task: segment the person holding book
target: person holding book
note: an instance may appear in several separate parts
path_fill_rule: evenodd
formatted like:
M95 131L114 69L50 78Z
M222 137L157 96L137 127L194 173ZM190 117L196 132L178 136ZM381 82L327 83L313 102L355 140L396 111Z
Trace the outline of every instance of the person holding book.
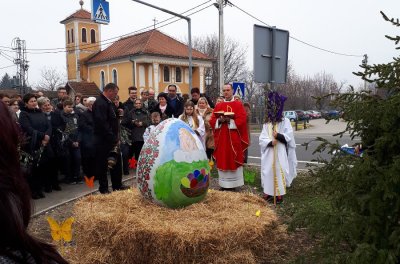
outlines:
M213 129L215 146L213 156L216 161L219 177L219 184L222 190L234 190L238 187L244 185L243 173L244 153L249 144L249 140L247 131L246 116L246 112L241 102L233 100L233 87L229 84L225 84L223 90L225 101L216 105L209 123Z

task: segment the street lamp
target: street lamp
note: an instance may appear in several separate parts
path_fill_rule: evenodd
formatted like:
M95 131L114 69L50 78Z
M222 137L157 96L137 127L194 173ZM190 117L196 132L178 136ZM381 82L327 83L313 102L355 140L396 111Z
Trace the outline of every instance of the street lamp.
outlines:
M212 83L212 76L209 75L205 77L205 81L207 89L208 90Z
M205 78L206 90L206 95L213 100L215 100L214 91L211 90L211 86L213 81L212 71L208 71L206 74Z

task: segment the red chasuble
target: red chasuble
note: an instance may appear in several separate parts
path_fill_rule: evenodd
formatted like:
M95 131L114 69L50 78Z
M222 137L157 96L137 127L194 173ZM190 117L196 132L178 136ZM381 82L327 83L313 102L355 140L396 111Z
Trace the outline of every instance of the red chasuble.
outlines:
M227 171L234 171L239 167L243 165L244 159L244 152L247 148L249 143L246 120L246 112L241 102L237 101L227 102L218 103L215 107L212 116L210 120L210 124L213 129L215 147L213 155L216 161L218 170ZM238 129L229 129L229 122L223 123L218 129L215 126L219 115L224 112L233 112L234 114L233 119L237 128Z

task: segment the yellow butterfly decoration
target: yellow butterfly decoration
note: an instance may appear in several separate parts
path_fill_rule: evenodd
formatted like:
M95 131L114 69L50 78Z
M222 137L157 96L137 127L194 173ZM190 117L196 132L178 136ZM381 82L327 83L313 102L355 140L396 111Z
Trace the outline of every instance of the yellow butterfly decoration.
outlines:
M257 217L260 217L261 211L259 210L257 210L255 214Z
M50 226L51 231L51 235L54 241L58 241L57 242L61 240L66 242L70 242L72 239L72 223L74 222L74 218L72 217L68 218L60 224L57 221L50 217L46 218Z

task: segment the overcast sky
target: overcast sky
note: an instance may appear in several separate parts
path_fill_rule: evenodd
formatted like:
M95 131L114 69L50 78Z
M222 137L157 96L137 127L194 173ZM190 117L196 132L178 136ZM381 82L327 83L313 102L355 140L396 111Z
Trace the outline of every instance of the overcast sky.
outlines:
M244 13L241 9L269 25L289 31L291 36L318 47L340 53L355 55L368 54L369 63L386 63L399 54L392 41L387 40L384 35L400 35L400 30L382 19L379 10L383 11L390 17L400 18L400 0L342 0L328 1L306 0L283 0L279 1L259 0L230 0L235 6L224 7L224 30L226 35L240 42L243 47L247 49L247 63L252 70L253 61L253 24L263 24ZM29 84L33 85L40 80L40 73L43 67L57 68L61 73L66 71L65 53L61 52L53 54L35 54L41 52L28 49L52 49L65 47L64 25L59 22L80 8L78 0L14 0L3 1L0 19L0 50L3 56L0 55L0 77L6 72L15 76L16 67L1 69L13 64L3 54L14 57L15 53L4 47L11 47L12 40L16 37L25 40L28 51L29 71ZM333 75L335 80L358 86L362 82L351 72L358 71L363 57L341 56L319 50L290 39L289 46L289 58L297 74L310 76L323 71ZM102 26L102 39L108 39L139 30L152 25L155 17L159 22L172 16L130 0L109 0L111 24ZM216 1L196 0L148 0L149 3L180 13L197 6L202 5L186 14L205 8L192 16L192 38L212 34L218 34L218 11L212 4ZM163 32L178 39L187 39L187 22L181 20L159 29ZM90 1L85 0L84 8L91 12Z

